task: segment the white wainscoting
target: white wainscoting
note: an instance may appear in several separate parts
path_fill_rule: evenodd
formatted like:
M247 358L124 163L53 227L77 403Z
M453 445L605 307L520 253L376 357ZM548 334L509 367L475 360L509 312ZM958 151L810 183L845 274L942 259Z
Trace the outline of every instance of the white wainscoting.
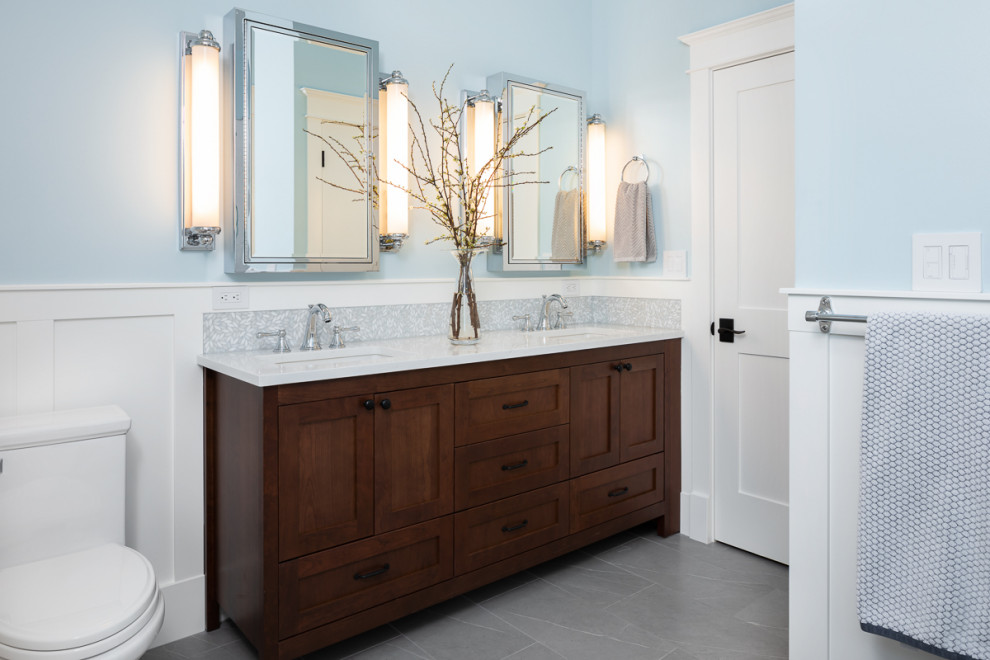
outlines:
M195 633L204 628L202 374L194 359L202 350L204 313L211 312L211 286L232 283L0 286L0 416L113 403L121 406L133 419L128 437L126 525L127 542L152 561L166 600L166 620L156 646ZM448 301L452 279L369 282L248 283L252 310L300 308L318 301L333 306ZM629 297L682 298L686 282L649 278L566 278L579 284L581 294ZM561 278L480 278L478 295L488 300L521 298L564 290ZM684 430L685 465L690 465L690 435ZM685 421L690 420L689 396L685 396Z
M818 324L805 321L804 312L817 309L820 297L830 292L789 290L788 323L790 334L790 445L790 656L804 660L919 660L932 657L910 647L860 630L857 615L856 582L856 552L859 475L859 441L863 376L865 323L833 323L829 334L820 333ZM990 314L990 296L979 295L861 292L834 292L830 295L834 313L860 315L898 311Z

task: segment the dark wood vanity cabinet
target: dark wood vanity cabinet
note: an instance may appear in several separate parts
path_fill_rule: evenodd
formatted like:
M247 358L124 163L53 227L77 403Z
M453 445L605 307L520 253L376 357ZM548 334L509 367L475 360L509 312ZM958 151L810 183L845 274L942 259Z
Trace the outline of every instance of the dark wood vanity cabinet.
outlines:
M576 367L570 370L573 407L571 419L571 477L576 476L661 451L664 443L663 409L664 393L664 354L646 356L628 357Z
M680 341L669 340L458 366L259 388L207 369L205 378L207 573L207 628L217 627L221 608L265 658L292 659L655 518L663 536L678 531L680 476Z

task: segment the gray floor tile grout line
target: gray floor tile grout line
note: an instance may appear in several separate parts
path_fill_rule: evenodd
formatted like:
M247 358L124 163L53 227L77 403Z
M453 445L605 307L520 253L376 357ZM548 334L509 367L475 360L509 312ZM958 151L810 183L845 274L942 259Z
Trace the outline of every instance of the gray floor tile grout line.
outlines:
M399 636L405 639L414 647L423 653L424 655L418 656L426 660L435 660L433 655L414 640L403 632L399 631Z
M514 616L535 621L566 630L603 639L607 639L622 644L650 649L650 647L637 643L619 639L607 634L593 632L574 628L533 616L512 612ZM504 619L496 613L489 610L492 614L531 639L534 639L510 622ZM627 624L623 629L633 624L615 615L611 615L620 621ZM652 636L661 641L670 641L665 639ZM537 643L542 643L538 640L533 640Z
M606 606L602 609L607 612L612 608L617 606L629 599L634 597L643 592L659 585L650 581L650 583L637 591L617 601ZM632 625L632 623L621 617L610 612L608 612L621 620L626 621Z
M534 640L532 643L520 649L502 657L501 660L510 660L514 656L516 656L526 650L535 646L540 645L540 643Z

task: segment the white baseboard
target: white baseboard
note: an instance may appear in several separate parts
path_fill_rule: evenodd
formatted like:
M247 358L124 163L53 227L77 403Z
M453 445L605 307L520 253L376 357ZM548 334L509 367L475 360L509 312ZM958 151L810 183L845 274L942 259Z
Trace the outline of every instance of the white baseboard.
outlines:
M713 540L710 513L710 499L708 495L693 493L682 493L682 520L688 520L687 533L691 539L710 544Z
M184 581L161 586L161 590L165 601L165 618L162 628L152 644L152 648L201 632L205 630L205 576L201 575Z

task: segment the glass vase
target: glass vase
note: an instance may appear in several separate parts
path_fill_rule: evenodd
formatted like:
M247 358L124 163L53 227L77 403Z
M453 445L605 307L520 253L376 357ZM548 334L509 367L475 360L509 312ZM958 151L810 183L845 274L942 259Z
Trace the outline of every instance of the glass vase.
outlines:
M474 344L480 340L480 319L475 291L475 286L473 274L473 258L483 250L459 250L451 252L458 265L458 272L455 290L450 311L449 330L448 338L452 344Z

